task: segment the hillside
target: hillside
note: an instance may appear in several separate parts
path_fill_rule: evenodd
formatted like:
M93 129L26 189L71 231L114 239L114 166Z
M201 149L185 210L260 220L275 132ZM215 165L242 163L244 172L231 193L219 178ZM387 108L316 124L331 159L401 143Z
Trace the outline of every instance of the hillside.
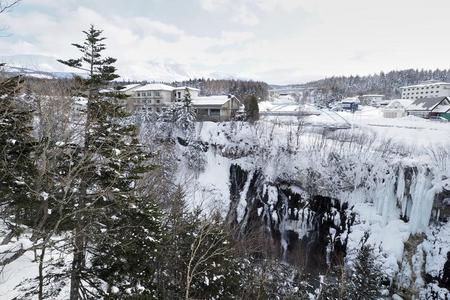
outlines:
M378 74L363 76L340 76L327 78L307 83L306 86L317 88L320 92L321 96L319 102L329 103L343 98L349 96L368 94L382 94L391 99L400 97L401 92L399 87L407 85L416 84L422 81L434 79L448 82L450 79L450 69L442 70L438 69L434 70L421 70L407 69L409 70L391 71L387 73L382 72Z

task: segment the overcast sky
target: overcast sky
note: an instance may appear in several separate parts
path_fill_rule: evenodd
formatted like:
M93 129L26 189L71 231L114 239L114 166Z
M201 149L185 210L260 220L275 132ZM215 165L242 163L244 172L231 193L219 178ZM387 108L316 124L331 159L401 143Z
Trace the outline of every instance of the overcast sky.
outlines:
M0 55L34 54L60 58L70 58L77 54L70 43L82 41L81 31L93 24L104 30L109 48L108 54L117 58L120 74L127 79L152 79L168 69L184 76L207 76L211 74L228 74L239 77L266 81L270 83L299 83L327 76L357 74L361 75L406 68L450 68L450 0L197 0L24 0L10 13L0 16L0 25L7 29L7 36L0 38Z

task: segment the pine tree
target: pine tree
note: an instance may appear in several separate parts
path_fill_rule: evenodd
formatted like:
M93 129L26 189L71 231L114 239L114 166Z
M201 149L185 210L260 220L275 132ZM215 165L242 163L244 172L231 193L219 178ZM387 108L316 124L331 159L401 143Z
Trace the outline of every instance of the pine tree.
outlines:
M86 37L84 44L73 44L82 54L82 58L58 61L71 67L89 72L87 79L77 78L81 85L80 93L86 97L87 103L83 142L81 149L82 159L78 167L79 185L73 206L74 212L73 247L74 251L71 272L71 281L70 300L79 299L80 295L92 293L91 289L83 286L83 282L88 282L99 294L111 296L122 293L125 289L136 293L141 292L138 287L147 285L151 280L146 281L152 268L147 268L152 260L154 246L159 240L159 214L151 199L147 199L138 191L138 184L142 174L151 170L147 163L149 157L138 141L136 126L127 121L128 113L113 100L124 96L113 92L103 92L116 77L115 58L103 58L102 53L106 48L102 31L91 26L88 31L83 31ZM90 269L85 257L88 251L91 255L93 264ZM106 282L108 289L102 291L102 282ZM144 292L152 293L145 287Z
M380 298L382 294L382 281L384 277L380 266L374 254L372 247L366 243L368 236L367 232L362 241L361 247L358 252L352 264L348 269L341 266L335 266L331 268L331 272L325 277L325 281L322 286L318 299L328 299L326 300L336 299L375 300Z
M353 299L359 300L375 300L381 297L382 282L383 276L381 269L373 252L373 248L369 245L363 244L360 249L356 258L353 268L352 276L351 276L349 292L353 295Z
M259 112L258 99L256 98L257 97L253 95L246 98L246 113L247 119L251 122L257 121L259 118Z
M196 115L193 109L191 96L188 88L186 88L185 93L185 95L183 101L183 105L177 113L177 125L181 130L182 132L186 134L191 132L194 128L195 121Z
M0 82L0 194L0 198L2 209L2 215L11 221L12 230L17 229L17 225L23 223L28 225L32 225L34 218L34 213L38 204L36 195L33 194L33 183L36 172L36 166L33 158L36 147L36 142L32 135L32 112L21 104L18 99L23 82L22 78L18 77L13 77ZM13 221L8 217L12 215L14 216Z

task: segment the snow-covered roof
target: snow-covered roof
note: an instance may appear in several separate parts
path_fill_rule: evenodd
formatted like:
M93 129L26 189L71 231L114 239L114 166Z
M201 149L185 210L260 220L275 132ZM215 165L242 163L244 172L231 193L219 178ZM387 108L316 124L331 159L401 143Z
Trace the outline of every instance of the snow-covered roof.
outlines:
M428 87L438 85L450 85L450 83L438 81L427 81L420 83L421 84L407 86L399 87L402 89L411 88L415 88Z
M193 105L205 105L205 106L209 105L214 106L216 105L221 106L227 102L230 99L229 96L225 95L221 95L217 96L208 96L198 97L192 98L192 101Z
M390 100L389 104L385 107L388 108L396 108L394 107L398 104L404 108L406 108L410 106L414 101L415 100L407 99L392 99L394 100Z
M415 100L412 104L407 107L407 110L428 111L430 111L434 109L438 104L442 102L442 100L446 99L448 97L434 97L432 98L424 98Z
M149 84L146 84L142 86L135 89L134 91L173 91L175 88L171 86L165 84L157 83L153 83Z
M138 87L142 85L140 84L130 84L122 86L119 89L119 91L124 92Z
M360 101L358 97L348 97L343 99L339 102L344 103L360 103Z
M174 90L185 90L186 88L190 90L200 91L200 89L195 88L186 86L183 86L179 87L175 87Z
M364 94L366 95L362 95L362 97L384 97L384 95L378 94Z
M434 112L441 113L445 113L450 112L450 104L445 104L447 105L440 105L436 107L433 111Z

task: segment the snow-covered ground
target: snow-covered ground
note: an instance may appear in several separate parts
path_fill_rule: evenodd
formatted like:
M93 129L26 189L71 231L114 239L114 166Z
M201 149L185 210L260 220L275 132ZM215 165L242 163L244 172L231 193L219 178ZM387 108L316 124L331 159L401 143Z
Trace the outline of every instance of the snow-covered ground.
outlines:
M437 276L445 260L445 253L450 250L450 226L436 223L429 226L434 193L446 186L450 189L450 161L438 161L429 152L440 145L444 149L450 149L450 123L442 123L411 117L396 119L384 119L379 108L365 107L354 113L320 110L310 106L306 106L311 112L320 114L303 117L287 116L263 117L261 121L251 124L243 122L221 123L204 122L197 125L194 139L207 145L207 150L196 153L204 166L198 170L191 170L184 145L177 145L176 150L180 161L176 175L179 182L186 188L187 202L191 207L201 206L206 210L219 210L225 216L230 208L230 166L235 163L251 174L257 170L262 173L268 182L280 180L308 181L306 170L311 169L322 175L321 181L315 184L324 187L319 192L348 202L357 216L349 236L349 259L366 231L370 233L369 241L375 248L387 275L411 278L412 271L419 274L422 269ZM16 287L23 279L34 278L37 274L37 263L33 261L33 253L28 254L6 268L0 278L0 299L9 299L20 294ZM305 106L300 107L290 100L283 99L279 101L260 103L260 111L297 111ZM423 234L424 238L412 254L412 265L404 261L406 242L415 234ZM404 197L405 183L403 168L415 168L413 180L408 189L413 201L411 206ZM246 200L241 196L237 209L237 221L245 220ZM292 224L290 230L305 231L304 224ZM408 209L410 222L405 222L400 217ZM323 130L334 125L349 129ZM392 147L394 151L382 151L385 145ZM248 188L249 181L245 183L243 195ZM334 160L329 160L333 152ZM268 185L267 190L273 192ZM416 284L421 284L419 278Z
M308 104L299 104L290 98L283 98L260 103L260 110L263 114L273 112L294 112L303 111L312 113L312 115L303 117L289 116L263 116L262 120L271 122L290 123L301 122L306 125L317 127L342 128L349 127L349 129L356 128L360 128L367 132L372 132L382 139L389 139L397 143L401 143L410 146L420 146L443 145L450 144L450 122L446 123L412 116L408 116L400 118L384 118L381 109L369 106L361 106L359 110L354 113L344 111L338 112L325 109L320 109Z

